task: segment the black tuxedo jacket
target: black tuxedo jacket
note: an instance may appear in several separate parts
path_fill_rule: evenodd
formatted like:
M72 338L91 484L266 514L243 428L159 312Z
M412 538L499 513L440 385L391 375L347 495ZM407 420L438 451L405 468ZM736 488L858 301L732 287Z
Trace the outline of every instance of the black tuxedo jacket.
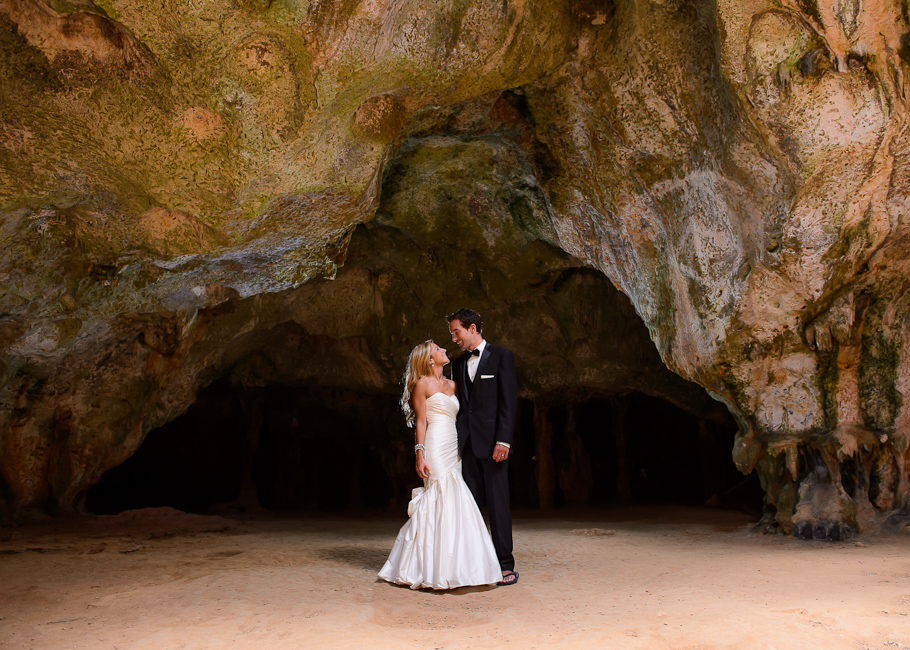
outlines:
M518 408L517 383L513 354L507 349L491 345L487 342L482 353L473 384L469 380L467 369L468 354L462 354L452 364L452 378L457 383L460 406L456 421L459 454L463 449L469 440L476 458L492 458L494 446L498 442L512 443Z

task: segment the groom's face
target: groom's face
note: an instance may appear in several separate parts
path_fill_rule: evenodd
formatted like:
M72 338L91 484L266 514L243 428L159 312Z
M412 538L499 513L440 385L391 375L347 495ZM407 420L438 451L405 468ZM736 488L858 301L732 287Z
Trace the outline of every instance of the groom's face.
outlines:
M453 342L457 344L460 349L465 350L472 349L472 344L475 348L476 346L475 340L477 336L476 325L471 325L467 330L463 325L461 321L456 319L449 322L449 328Z

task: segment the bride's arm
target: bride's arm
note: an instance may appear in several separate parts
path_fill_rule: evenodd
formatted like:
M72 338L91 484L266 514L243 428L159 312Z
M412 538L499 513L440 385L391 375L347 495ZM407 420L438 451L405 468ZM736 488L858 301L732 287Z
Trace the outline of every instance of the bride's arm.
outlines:
M427 386L425 381L420 380L415 387L414 393L411 398L412 406L415 416L416 443L422 446L425 442L427 425L426 412ZM422 450L416 450L416 470L419 476L423 479L429 478L430 472L430 468L426 461Z

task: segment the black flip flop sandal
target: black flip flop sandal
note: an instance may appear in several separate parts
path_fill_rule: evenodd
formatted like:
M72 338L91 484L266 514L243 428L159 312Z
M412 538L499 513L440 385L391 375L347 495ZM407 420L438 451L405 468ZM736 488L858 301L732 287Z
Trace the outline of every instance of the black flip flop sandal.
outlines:
M515 575L515 579L507 582L505 581L501 581L496 584L499 586L510 586L518 583L519 573L513 571L503 576L505 578Z

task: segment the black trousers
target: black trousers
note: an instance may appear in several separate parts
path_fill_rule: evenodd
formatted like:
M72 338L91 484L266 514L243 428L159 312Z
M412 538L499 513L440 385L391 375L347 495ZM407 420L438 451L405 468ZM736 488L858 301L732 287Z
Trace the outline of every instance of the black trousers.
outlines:
M480 509L486 503L493 543L502 571L513 571L515 563L513 555L512 526L508 477L508 460L497 462L490 458L478 459L474 453L469 439L464 446L462 453L462 475Z

